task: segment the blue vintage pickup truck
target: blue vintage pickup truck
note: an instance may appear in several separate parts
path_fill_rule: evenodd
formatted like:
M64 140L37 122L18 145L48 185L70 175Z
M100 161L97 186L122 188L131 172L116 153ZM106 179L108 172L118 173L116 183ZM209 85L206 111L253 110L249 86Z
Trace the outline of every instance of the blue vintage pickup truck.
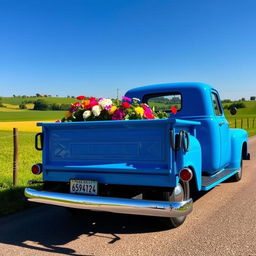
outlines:
M34 165L32 169L34 174L43 174L44 189L40 191L29 188L25 188L25 194L29 201L87 210L166 217L170 226L177 227L183 223L186 217L192 210L193 200L190 196L199 191L207 191L228 178L238 181L242 178L242 167L243 160L249 160L250 156L248 149L248 136L245 130L239 129L230 129L223 110L218 92L212 87L206 84L198 83L171 83L165 84L146 86L129 90L125 96L132 98L137 98L153 107L157 99L166 103L175 102L178 112L167 119L88 122L39 123L43 132L36 135L36 148L42 151L42 163Z

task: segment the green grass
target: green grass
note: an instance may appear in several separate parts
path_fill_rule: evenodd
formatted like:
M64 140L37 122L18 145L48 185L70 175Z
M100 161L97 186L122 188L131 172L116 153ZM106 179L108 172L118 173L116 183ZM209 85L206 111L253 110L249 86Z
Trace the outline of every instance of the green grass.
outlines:
M43 99L44 100L48 103L53 103L66 104L73 103L77 100L73 98L57 97L31 97L27 98L9 97L1 97L2 99L2 103L5 104L20 105L22 102L27 101L35 101L39 99Z
M1 111L1 108L0 111L0 122L13 121L33 121L52 120L56 120L61 119L64 115L65 111L46 111L26 110L16 110L11 112Z
M41 162L41 152L34 150L34 139L35 133L25 132L19 132L18 142L19 146L18 174L18 186L13 188L12 181L12 177L13 149L12 132L6 131L0 131L0 148L1 149L0 160L0 215L8 214L17 211L26 207L26 201L23 195L24 187L27 186L27 182L32 179L37 180L41 180L41 175L36 176L31 173L31 166L35 163Z
M245 102L241 102L244 103L246 106L246 108L244 108L238 109L238 114L237 112L236 116L240 117L244 115L252 116L253 114L255 117L256 113L256 101L243 101ZM230 105L230 103L226 104L227 103L223 104L223 106Z
M235 121L236 119L237 128L242 128L248 131L249 136L256 135L256 120L253 122L254 119L256 119L256 101L244 101L246 102L242 102L246 105L246 108L242 108L238 109L237 114L232 116L227 109L226 111L225 109L225 115L229 122L231 128L235 128ZM249 121L249 129L247 123L247 122L247 118ZM243 123L243 127L241 127L241 124ZM241 122L242 118L243 120L243 122ZM254 123L254 128L253 126Z

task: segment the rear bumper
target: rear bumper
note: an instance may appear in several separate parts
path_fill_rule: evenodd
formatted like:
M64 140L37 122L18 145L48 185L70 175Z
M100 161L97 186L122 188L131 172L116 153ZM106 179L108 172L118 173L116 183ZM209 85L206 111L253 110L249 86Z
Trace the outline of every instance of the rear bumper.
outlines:
M163 217L176 217L185 216L189 214L192 210L193 206L193 202L191 198L187 200L179 202L156 201L128 199L118 198L104 197L70 194L33 190L35 189L25 188L25 195L29 201L66 207L84 209L96 211L101 211L117 213L130 214L143 215Z

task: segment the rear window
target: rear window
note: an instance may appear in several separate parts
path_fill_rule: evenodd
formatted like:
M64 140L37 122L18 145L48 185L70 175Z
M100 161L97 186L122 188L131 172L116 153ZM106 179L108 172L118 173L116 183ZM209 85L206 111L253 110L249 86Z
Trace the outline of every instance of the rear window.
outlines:
M178 111L182 108L182 98L180 93L162 93L160 94L155 94L145 95L143 98L143 102L147 103L153 110L158 111L163 111L170 112L170 108L173 106L175 106Z

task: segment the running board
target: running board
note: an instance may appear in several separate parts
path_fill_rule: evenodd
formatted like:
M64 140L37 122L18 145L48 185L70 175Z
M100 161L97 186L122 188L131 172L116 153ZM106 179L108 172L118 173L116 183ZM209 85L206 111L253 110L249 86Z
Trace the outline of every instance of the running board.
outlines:
M220 183L234 175L239 171L237 170L228 170L224 169L224 170L217 173L211 176L202 176L202 191L207 191L214 187Z

